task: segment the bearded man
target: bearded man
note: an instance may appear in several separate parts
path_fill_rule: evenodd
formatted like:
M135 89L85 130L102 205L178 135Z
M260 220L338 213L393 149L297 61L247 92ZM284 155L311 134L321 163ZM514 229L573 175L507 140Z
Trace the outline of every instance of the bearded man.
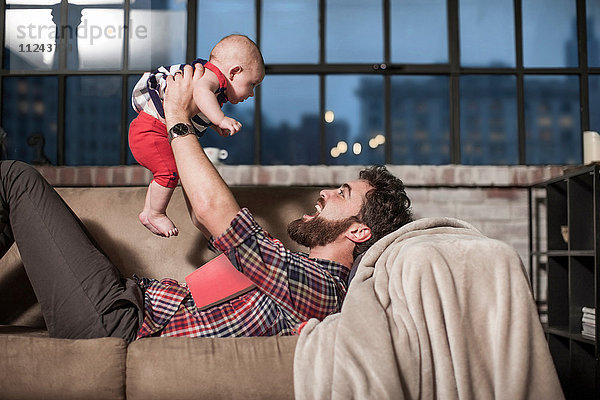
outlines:
M316 202L314 215L305 215L289 224L288 233L293 240L309 248L309 254L290 251L260 227L249 210L240 208L230 190L203 151L191 128L190 117L198 112L192 98L193 83L203 75L201 65L194 71L187 65L183 72L168 79L165 107L167 129L192 222L208 238L210 247L225 254L256 288L210 308L201 310L196 306L188 288L171 279L156 280L144 278L121 279L117 269L94 244L78 219L48 183L31 166L13 161L0 162L0 255L16 241L26 270L41 305L50 336L64 338L121 337L128 341L150 336L179 336L212 337L281 335L293 334L299 325L311 318L323 319L330 314L339 312L346 293L349 273L356 256L382 237L411 221L410 202L401 181L382 167L374 167L361 171L359 179L345 183L337 189L323 190Z

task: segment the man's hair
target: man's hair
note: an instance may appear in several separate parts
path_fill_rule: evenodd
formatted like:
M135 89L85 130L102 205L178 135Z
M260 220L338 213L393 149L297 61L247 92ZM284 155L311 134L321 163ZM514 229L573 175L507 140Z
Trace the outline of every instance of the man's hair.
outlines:
M355 257L366 250L378 240L384 236L398 229L413 220L411 208L411 202L405 191L405 187L402 181L389 172L385 166L374 166L363 170L359 174L359 178L367 181L374 188L366 193L365 201L358 215L361 222L368 226L371 230L371 237L368 241L361 243L357 243L354 250Z

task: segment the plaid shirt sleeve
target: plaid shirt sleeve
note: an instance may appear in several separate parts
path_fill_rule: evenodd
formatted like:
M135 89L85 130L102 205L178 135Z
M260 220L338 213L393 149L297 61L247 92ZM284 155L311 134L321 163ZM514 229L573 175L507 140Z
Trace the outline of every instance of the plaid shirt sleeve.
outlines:
M312 259L301 253L288 251L279 240L273 238L257 224L247 209L242 209L232 221L230 227L219 237L211 241L211 245L229 256L233 253L239 269L255 283L260 290L301 321L311 318L323 319L328 315L339 311L347 289L346 283L349 271L342 265L331 261Z

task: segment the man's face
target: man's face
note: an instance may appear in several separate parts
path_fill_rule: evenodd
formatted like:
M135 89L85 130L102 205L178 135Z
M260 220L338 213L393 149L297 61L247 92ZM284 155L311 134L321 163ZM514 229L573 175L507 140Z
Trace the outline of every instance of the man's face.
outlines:
M322 190L315 206L316 212L311 215L306 215L290 223L288 227L288 233L291 239L304 246L311 248L325 245L332 242L342 234L356 221L353 217L358 214L365 200L366 193L373 188L366 180L357 180L345 184L337 189Z

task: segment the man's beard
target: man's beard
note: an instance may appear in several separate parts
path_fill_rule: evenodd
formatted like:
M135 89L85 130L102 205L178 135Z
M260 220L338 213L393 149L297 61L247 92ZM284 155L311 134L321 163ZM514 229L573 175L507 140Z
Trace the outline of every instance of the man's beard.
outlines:
M302 217L289 223L287 230L289 237L296 242L301 245L309 248L313 248L326 245L333 242L351 226L356 221L356 217L350 217L342 220L332 221L317 216L305 222Z

